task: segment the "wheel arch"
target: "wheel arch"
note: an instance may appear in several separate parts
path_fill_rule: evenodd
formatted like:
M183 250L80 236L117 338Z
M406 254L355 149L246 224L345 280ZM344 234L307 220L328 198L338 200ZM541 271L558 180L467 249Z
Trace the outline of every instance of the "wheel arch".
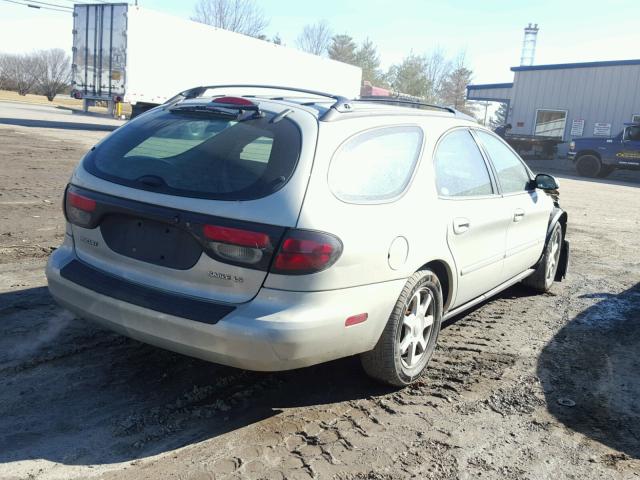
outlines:
M428 269L434 272L438 278L442 287L443 299L443 311L446 312L453 298L454 288L453 270L446 261L440 259L436 259L428 262L421 266L418 270Z
M545 240L543 249L539 259L532 267L534 269L538 267L542 261L544 257L544 253L546 249L554 228L556 224L560 223L562 230L562 240L564 240L567 232L567 228L568 216L567 212L562 209L558 207L554 207L554 208L550 215L547 230L545 236Z
M602 158L599 152L589 149L585 149L587 150L581 150L577 152L575 157L576 161L582 156L588 155L592 155L599 159L602 162Z

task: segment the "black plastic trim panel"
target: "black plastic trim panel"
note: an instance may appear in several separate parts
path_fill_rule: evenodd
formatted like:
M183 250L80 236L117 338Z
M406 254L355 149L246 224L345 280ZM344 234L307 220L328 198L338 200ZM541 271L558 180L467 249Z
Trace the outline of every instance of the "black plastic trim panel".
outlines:
M77 260L73 260L61 269L61 276L70 281L98 293L145 308L187 319L208 324L214 324L233 311L236 307L168 293L139 285L105 273L87 265Z

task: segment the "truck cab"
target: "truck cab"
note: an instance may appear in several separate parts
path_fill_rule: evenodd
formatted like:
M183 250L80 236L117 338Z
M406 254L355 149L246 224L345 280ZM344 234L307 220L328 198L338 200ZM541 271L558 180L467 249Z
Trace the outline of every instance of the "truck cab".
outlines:
M604 178L617 169L640 170L640 123L625 124L624 129L614 137L597 137L576 139L570 142L569 147L568 158L574 162L577 172L583 176Z

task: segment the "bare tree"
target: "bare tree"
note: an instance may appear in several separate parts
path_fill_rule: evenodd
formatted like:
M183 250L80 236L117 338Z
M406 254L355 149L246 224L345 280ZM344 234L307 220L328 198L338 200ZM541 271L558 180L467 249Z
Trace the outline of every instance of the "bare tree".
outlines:
M5 54L2 58L2 77L7 88L17 91L21 95L25 95L33 90L36 82L36 66L33 54Z
M437 103L441 101L440 96L442 89L442 84L451 71L452 67L451 61L446 58L443 52L440 48L437 48L425 57L425 73L429 87L427 94L425 96L426 101L433 103Z
M324 19L314 24L309 24L304 27L303 30L296 40L298 47L302 50L309 53L321 56L327 52L332 40L332 33L329 24Z
M227 30L254 37L260 37L269 23L263 12L256 4L254 0L198 0L194 8L194 13L191 19L195 21L203 23Z
M34 54L35 64L36 87L38 92L46 96L49 101L53 101L56 95L63 92L68 88L70 79L70 59L62 49L52 49L39 51Z
M5 90L10 89L10 83L9 78L7 74L7 66L6 64L8 55L0 53L0 90Z

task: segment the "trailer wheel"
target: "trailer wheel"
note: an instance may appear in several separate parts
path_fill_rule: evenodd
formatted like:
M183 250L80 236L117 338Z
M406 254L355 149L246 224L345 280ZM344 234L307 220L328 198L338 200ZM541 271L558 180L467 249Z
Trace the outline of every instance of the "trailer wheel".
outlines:
M587 155L582 155L577 159L576 168L578 173L582 176L593 178L598 176L602 169L602 165L600 159L594 155L586 154Z

